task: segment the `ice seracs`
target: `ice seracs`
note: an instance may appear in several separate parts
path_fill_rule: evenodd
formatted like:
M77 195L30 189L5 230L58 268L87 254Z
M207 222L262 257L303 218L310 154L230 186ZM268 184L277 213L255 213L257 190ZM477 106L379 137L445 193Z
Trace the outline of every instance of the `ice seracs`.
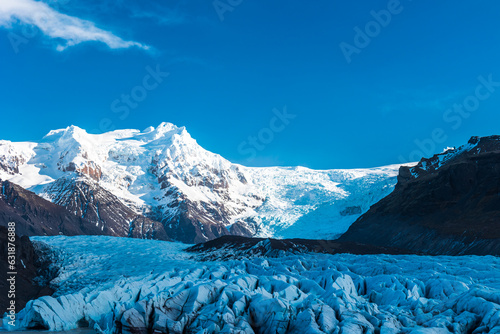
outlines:
M51 249L59 274L50 284L57 290L53 296L42 297L28 303L25 309L19 312L15 329L31 329L70 330L86 325L102 333L327 333L497 333L500 329L500 259L496 257L466 256L462 257L399 255L359 255L284 254L279 258L255 256L236 260L199 262L183 250L185 244L122 238L81 236L77 237L34 237L37 244ZM4 329L13 329L4 324Z

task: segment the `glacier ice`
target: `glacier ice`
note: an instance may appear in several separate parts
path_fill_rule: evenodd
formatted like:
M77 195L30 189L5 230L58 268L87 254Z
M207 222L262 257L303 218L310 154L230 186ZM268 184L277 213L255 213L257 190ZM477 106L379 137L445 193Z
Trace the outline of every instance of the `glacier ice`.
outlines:
M56 294L31 301L18 315L17 329L42 328L53 330L70 330L86 322L101 333L378 333L494 333L500 331L500 259L492 256L447 256L319 254L291 254L276 258L254 256L246 258L200 262L190 253L185 252L185 244L146 240L97 236L57 237L32 237L35 242L52 250L60 274L50 283L56 288Z

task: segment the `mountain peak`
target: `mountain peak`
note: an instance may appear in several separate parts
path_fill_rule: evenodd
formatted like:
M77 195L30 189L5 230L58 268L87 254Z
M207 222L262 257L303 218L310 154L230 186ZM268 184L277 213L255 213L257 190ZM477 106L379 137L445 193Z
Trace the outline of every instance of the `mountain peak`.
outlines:
M323 228L328 229L329 235L336 235L346 230L348 225L354 221L355 215L346 216L340 213L345 211L362 212L392 189L396 180L397 167L390 168L382 173L376 170L366 170L361 177L354 179L345 176L345 171L316 171L305 168L250 168L233 164L219 155L206 150L193 139L186 129L164 121L157 126L139 130L116 130L100 134L90 134L75 125L49 132L41 142L25 144L12 143L0 149L0 177L13 180L32 190L49 198L56 198L81 196L80 187L66 187L75 177L90 188L99 187L116 196L115 204L102 200L95 210L104 215L107 205L112 205L118 216L124 205L138 214L142 213L162 223L168 235L174 239L189 242L205 241L226 234L285 236L295 233L315 236ZM333 216L341 222L332 227L323 223L326 216ZM97 193L89 193L82 200L92 203ZM85 211L86 203L82 203L77 209ZM350 211L345 207L357 207ZM310 229L313 224L317 230Z
M172 123L166 122L162 122L155 128L151 126L147 128L138 135L140 140L148 142L155 141L161 139L166 139L170 140L176 135L182 136L191 138L185 127L178 127Z
M422 158L417 165L410 167L406 171L410 173L404 173L400 175L400 179L411 178L415 179L419 177L436 171L446 164L461 162L465 159L482 154L482 155L500 151L500 136L496 135L482 137L474 136L469 139L468 143L457 148L446 148L443 152L436 154L429 158Z
M156 129L167 129L167 131L169 131L173 129L178 129L178 127L172 123L168 122L161 122Z
M52 130L43 137L44 139L49 138L53 139L58 136L62 138L63 137L74 137L72 138L88 135L88 133L83 129L79 127L74 125L71 125L63 129L60 129Z
M468 145L473 145L471 146L476 147L481 150L479 151L484 153L487 152L496 151L500 149L500 136L498 135L493 135L491 136L487 136L483 137L475 136L471 137L469 141L468 140Z

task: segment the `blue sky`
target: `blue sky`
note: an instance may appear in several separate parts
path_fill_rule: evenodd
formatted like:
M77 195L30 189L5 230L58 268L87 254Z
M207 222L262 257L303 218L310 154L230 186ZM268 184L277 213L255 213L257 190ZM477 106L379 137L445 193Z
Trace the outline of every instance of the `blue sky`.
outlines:
M500 3L493 1L432 1L428 0L376 1L316 1L312 3L290 0L263 1L231 0L210 1L66 0L40 2L33 0L2 0L0 7L0 138L11 140L38 140L50 130L74 124L95 133L111 128L145 128L166 121L185 127L202 146L232 161L252 166L300 165L319 169L369 167L403 162L441 151L443 147L463 144L473 135L500 134L500 81ZM283 115L283 109L291 116L283 122L276 114ZM161 72L155 81L150 71ZM466 103L466 111L455 108ZM135 95L128 103L122 98Z

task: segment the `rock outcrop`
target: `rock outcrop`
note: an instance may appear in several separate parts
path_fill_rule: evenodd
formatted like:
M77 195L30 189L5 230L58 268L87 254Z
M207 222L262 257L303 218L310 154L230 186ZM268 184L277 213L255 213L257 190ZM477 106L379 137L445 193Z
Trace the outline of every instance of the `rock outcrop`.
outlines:
M62 177L44 188L44 192L40 194L54 203L63 207L71 213L89 222L98 230L97 234L104 235L124 237L130 237L163 240L171 240L167 234L162 223L150 219L126 206L122 201L110 192L104 189L95 181L87 177Z
M95 225L84 219L75 215L58 205L44 199L32 192L28 191L12 182L0 180L0 226L6 226L10 222L16 223L16 233L22 236L45 235L96 235L102 233Z
M395 191L374 205L352 225L346 233L340 237L339 241L353 241L377 246L394 247L430 254L459 255L471 254L482 255L500 255L500 136L472 137L467 144L457 149L451 149L427 159L423 159L414 167L401 166Z
M18 272L15 276L15 288L12 290L16 296L11 299L15 301L15 308L17 312L24 308L27 302L33 299L46 295L51 295L54 291L42 281L35 281L36 278L43 273L42 266L46 266L45 259L41 259L37 254L33 245L27 236L20 237L16 235L14 244L15 246L15 272ZM11 291L10 284L7 280L10 276L6 273L14 271L9 268L8 258L8 227L0 226L0 287L1 292L0 297L0 314L5 313L10 304L10 300L8 292Z

